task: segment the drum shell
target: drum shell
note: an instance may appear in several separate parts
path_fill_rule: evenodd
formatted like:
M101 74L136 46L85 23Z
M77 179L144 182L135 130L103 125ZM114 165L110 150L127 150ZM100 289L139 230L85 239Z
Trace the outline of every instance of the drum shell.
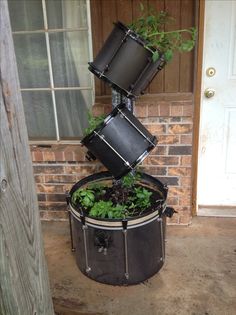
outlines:
M121 92L128 97L135 97L143 93L145 89L159 70L163 67L164 60L162 57L153 63L152 58L152 52L146 48L146 44L138 35L131 31L131 34L126 35L129 29L118 21L115 25L113 30L99 53L93 62L89 63L89 69L97 76L103 80L108 82L115 89Z
M99 282L116 285L136 284L146 280L159 271L163 267L165 256L165 243L166 219L162 212L167 196L167 188L157 179L144 173L140 173L142 184L160 192L162 200L159 209L140 216L127 219L127 223L126 232L124 232L122 220L114 219L100 219L87 216L82 216L80 210L74 207L70 199L69 201L72 217L72 227L76 259L77 264L79 268L86 276ZM73 186L69 194L71 197L76 190L96 182L112 179L110 172L102 172L91 175L81 180ZM99 246L96 240L98 233L102 234L108 238L106 256ZM125 251L125 233L127 238L127 258ZM86 242L87 255L85 251L85 244ZM128 271L128 278L126 274Z
M150 134L150 133L139 121L125 106L124 104L121 104L112 111L106 124L104 124L99 128L95 129L98 134L104 138L102 139L93 132L87 136L81 141L95 157L97 157L109 171L113 174L116 179L120 178L130 171L132 169L124 162L127 161L133 168L140 162L143 155L146 151L146 154L154 148L156 144L156 138ZM111 149L104 140L114 147ZM124 158L124 161L118 156L116 152Z
M99 282L116 285L132 284L136 284L146 280L158 272L162 267L164 263L163 251L164 251L163 247L164 242L162 238L163 236L165 239L165 218L161 221L156 220L148 224L131 229L127 231L128 266L129 277L127 279L125 275L125 259L124 236L122 230L107 230L88 227L86 231L88 259L88 264L91 270L87 273L86 264L84 242L84 237L82 223L77 220L73 217L72 221L75 244L75 250L76 262L81 272L90 278ZM109 236L110 242L107 249L106 256L103 252L99 252L99 247L96 246L95 241L96 235L99 231ZM161 231L160 224L163 224L163 235L161 235Z

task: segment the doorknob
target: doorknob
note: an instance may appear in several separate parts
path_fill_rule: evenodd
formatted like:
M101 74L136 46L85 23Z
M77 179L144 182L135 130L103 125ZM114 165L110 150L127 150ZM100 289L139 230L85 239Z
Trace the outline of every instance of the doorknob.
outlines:
M214 96L215 94L215 90L211 88L207 88L204 92L205 97L210 98Z

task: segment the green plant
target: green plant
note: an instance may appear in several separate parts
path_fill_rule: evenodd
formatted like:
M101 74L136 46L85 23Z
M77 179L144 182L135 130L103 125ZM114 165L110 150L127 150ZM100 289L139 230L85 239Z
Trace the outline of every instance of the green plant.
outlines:
M89 185L88 188L89 189L93 191L94 191L94 192L96 196L96 197L104 194L105 192L105 188L106 188L104 184L97 183L93 183Z
M105 115L93 116L93 115L90 111L88 114L88 126L85 130L85 135L88 135L89 134L102 123L106 116Z
M93 191L90 189L79 189L75 191L72 196L72 201L74 204L78 201L83 207L87 209L88 208L93 206L95 200L95 196L94 191Z
M139 179L140 181L141 175L137 172L135 173L130 173L123 177L122 180L122 184L121 182L122 187L126 188L130 188L134 186L137 182Z
M125 207L119 204L115 206L113 204L111 201L105 201L101 200L97 202L96 201L93 206L89 212L89 215L94 217L107 218L111 219L114 218L121 218L125 217Z
M140 4L141 16L130 24L129 28L135 32L143 39L147 42L146 47L152 52L153 56L152 58L154 62L159 58L159 50L163 54L165 59L167 62L171 60L173 56L174 51L185 52L191 51L195 44L197 33L196 28L192 27L188 29L184 29L171 31L166 31L165 29L166 25L170 24L173 19L168 13L163 11L157 12L151 7L146 7L142 4Z
M144 210L151 205L150 198L152 194L152 192L143 187L138 187L134 188L134 195L129 198L129 200L131 203L129 207L127 208L131 209L135 209L138 208L142 210Z
M99 218L118 219L139 215L151 206L151 202L156 201L155 197L151 201L152 192L139 184L138 181L142 176L138 173L133 175L131 174L125 176L122 182L115 183L111 186L106 185L103 183L94 183L85 188L80 188L73 193L72 198L73 204L82 206L90 216Z

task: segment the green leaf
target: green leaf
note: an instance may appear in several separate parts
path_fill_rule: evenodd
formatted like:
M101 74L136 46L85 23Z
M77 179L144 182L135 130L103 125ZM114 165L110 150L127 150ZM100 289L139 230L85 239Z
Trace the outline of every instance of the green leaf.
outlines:
M164 57L167 62L171 60L173 58L173 54L172 50L168 50L164 53Z
M155 62L159 59L159 52L157 51L155 51L152 56L152 61Z

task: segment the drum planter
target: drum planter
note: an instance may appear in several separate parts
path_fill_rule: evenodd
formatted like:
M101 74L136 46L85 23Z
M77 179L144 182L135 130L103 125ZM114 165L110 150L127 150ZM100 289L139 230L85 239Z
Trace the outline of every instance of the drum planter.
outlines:
M98 126L95 130L81 140L81 143L88 148L87 159L93 159L98 158L103 164L113 175L117 179L119 179L135 168L138 164L142 162L149 153L155 146L157 142L156 137L151 135L148 131L130 111L126 108L125 104L120 104L106 117L102 124Z
M143 40L140 36L128 28L120 22L114 23L114 28L101 50L93 62L89 63L89 70L102 80L109 83L112 87L126 96L132 98L136 97L144 93L144 91L154 77L165 65L165 60L160 51L159 53L160 57L157 61L153 62L152 57L153 53L147 46L147 42Z
M112 175L108 172L102 172L86 177L73 186L67 199L69 205L70 221L72 229L72 246L75 251L76 261L81 272L90 278L99 282L115 285L128 285L140 283L157 273L163 266L165 259L165 227L166 225L165 212L172 215L175 210L166 207L165 203L167 195L167 188L158 180L149 175L142 173L140 183L145 186L157 191L159 194L161 201L155 209L144 215L123 219L99 219L86 215L72 204L71 199L72 194L79 188L84 188L89 184L101 181L112 179Z

